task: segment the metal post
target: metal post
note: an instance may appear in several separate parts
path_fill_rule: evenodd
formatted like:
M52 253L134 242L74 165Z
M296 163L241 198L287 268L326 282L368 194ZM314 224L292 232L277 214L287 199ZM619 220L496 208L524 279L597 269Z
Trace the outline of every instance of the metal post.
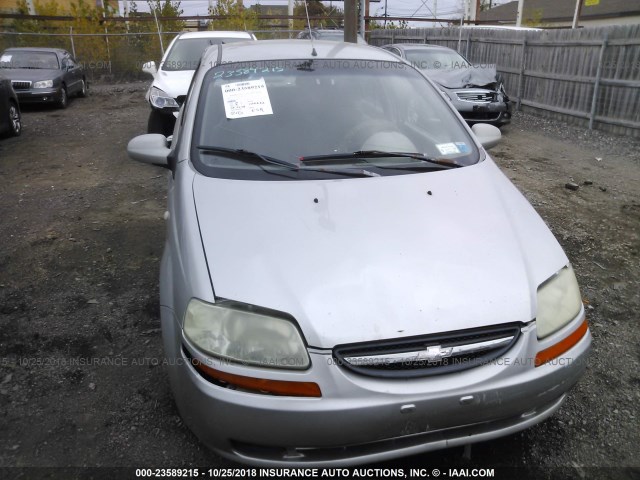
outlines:
M462 26L463 28L463 17L461 17L460 21L459 34L458 45L457 50L459 54L460 52L461 48Z
M608 32L604 38L602 44L600 52L595 81L590 114L589 123L589 130L593 130L593 125L595 118L596 113L597 101L602 73L602 70L605 52L608 42Z
M163 43L160 26L158 20L155 7L154 9L153 7L153 11L156 25L159 39L160 43L161 52L161 56L164 56L164 50Z
M365 37L365 0L360 0L359 3L359 31L363 38Z
M526 51L526 47L527 41L525 36L522 42L522 58L519 77L518 87L518 91L517 110L520 111L521 109L521 103L522 97L524 93L524 77L525 71Z
M105 40L107 52L109 69L109 74L113 73L112 72L111 60L110 53L110 47L108 35L108 31L106 21L105 21L105 25L104 29L105 33ZM101 0L102 14L103 20L107 20L106 19L105 8L104 0Z
M576 0L576 7L574 13L573 21L572 25L572 29L574 29L578 28L579 20L579 18L581 14L582 4L582 0Z
M73 28L71 25L70 30L70 32L69 32L71 47L74 60L75 58L76 60L76 55L74 42L73 35Z
M518 0L517 13L516 27L520 28L522 24L522 20L524 4L524 0Z
M293 16L294 8L294 0L288 0L288 16L291 17ZM292 17L291 19L290 17L288 21L289 34L289 38L291 39L293 35L293 26L294 26ZM308 34L311 35L311 33Z
M471 32L469 32L469 33L466 40L465 55L464 55L468 60L469 56L469 53L471 37Z

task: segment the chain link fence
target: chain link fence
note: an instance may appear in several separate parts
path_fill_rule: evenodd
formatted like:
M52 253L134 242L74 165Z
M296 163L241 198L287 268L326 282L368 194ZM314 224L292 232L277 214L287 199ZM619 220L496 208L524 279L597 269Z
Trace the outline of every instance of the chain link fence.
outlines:
M142 64L152 60L159 64L163 50L167 48L171 41L179 32L164 32L160 35L156 32L90 34L74 33L71 28L68 34L58 33L33 33L3 32L0 36L0 52L9 47L39 47L60 48L69 51L84 69L88 81L94 83L115 83L149 79L149 75L142 72ZM290 30L274 29L253 31L258 39L282 39L295 38L300 30Z

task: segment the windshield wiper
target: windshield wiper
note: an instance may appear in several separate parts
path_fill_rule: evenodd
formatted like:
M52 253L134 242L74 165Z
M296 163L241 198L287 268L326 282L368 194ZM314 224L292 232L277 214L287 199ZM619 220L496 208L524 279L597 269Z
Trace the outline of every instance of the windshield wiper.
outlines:
M449 160L432 158L420 153L400 152L392 152L373 150L359 150L361 151L328 154L322 155L301 157L300 160L306 164L325 161L361 159L368 163L372 163L367 161L368 158L383 158L387 157L404 158L410 158L426 163L446 168L458 168L464 166ZM377 168L408 169L419 167L419 165L404 165L400 166L382 165L375 164Z
M377 174L363 169L356 170L334 169L322 167L313 167L301 166L297 164L255 152L242 149L236 149L223 147L203 145L199 145L195 148L205 153L222 154L227 154L241 161L251 159L253 163L266 163L281 166L294 171L312 171L335 174L354 177L381 176Z
M300 169L299 165L290 162L243 149L235 149L215 146L199 145L196 148L201 151L213 153L231 154L235 158L239 159L250 158L266 163L282 166L292 170L297 171Z

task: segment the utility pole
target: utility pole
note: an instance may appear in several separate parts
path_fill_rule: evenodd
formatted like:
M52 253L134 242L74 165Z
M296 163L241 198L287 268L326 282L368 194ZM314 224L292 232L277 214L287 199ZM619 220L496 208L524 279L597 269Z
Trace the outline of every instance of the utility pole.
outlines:
M385 0L384 9L384 16L385 18L383 27L386 28L386 24L387 20L386 21L387 15L387 0Z
M520 28L522 24L522 20L524 4L524 0L518 0L517 14L516 27Z
M356 1L358 0L345 0L344 5L344 41L346 42L357 43L357 27L358 23Z
M572 29L574 29L578 28L579 24L579 18L581 14L582 7L583 1L581 0L577 0L576 2L576 6L572 25Z

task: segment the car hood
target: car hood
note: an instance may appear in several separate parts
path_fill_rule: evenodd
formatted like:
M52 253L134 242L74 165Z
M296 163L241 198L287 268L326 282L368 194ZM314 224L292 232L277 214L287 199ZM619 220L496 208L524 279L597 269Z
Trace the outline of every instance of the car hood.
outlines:
M60 76L63 72L57 69L2 69L1 71L2 75L12 80L40 81L41 80L51 80Z
M473 66L469 68L460 68L445 70L423 70L423 73L436 83L447 88L485 87L494 88L492 84L496 83L496 70L495 66L489 66L484 65L480 66Z
M159 70L152 85L170 95L171 97L176 98L187 94L189 86L195 71L194 70L176 71L169 71Z
M387 177L310 181L244 181L194 177L193 191L201 234L215 296L257 305L289 313L297 320L310 346L327 349L339 344L403 337L513 322L528 322L534 318L536 287L567 263L566 256L540 217L489 159L475 166L452 170Z

